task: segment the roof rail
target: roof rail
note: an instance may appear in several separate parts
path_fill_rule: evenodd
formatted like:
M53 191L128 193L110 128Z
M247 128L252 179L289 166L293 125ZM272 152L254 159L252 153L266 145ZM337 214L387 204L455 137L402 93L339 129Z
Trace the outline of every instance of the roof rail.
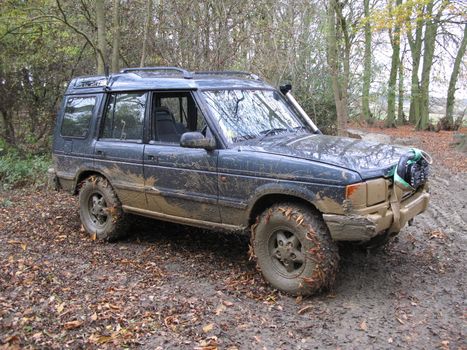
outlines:
M93 76L89 77L79 77L75 79L74 86L76 88L87 88L102 87L107 85L107 80L105 76Z
M185 79L192 79L192 73L184 69L176 67L169 67L158 66L154 67L149 67L129 68L125 68L120 71L120 73L124 73L137 72L141 71L142 72L157 72L170 71L174 71L182 74Z
M192 72L196 75L216 75L237 76L245 76L250 79L261 81L263 80L260 77L255 74L249 72L243 71L233 71L228 70L226 71L200 71Z

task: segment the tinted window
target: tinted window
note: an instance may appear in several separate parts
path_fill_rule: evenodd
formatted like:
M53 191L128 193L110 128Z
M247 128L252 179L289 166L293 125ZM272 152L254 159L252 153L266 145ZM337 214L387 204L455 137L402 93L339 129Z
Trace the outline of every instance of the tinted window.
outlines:
M72 97L67 99L61 130L62 136L75 137L85 137L88 131L91 118L96 101L96 97Z
M107 106L105 119L102 134L102 138L106 138L124 140L142 140L143 134L143 125L146 105L147 93L122 93L120 94L112 94Z

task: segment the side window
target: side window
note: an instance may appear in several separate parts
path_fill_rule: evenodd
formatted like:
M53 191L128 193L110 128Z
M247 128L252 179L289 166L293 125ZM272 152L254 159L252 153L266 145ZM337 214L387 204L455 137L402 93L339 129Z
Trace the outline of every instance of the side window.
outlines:
M138 92L136 93L124 93L112 94L109 99L105 113L104 124L102 130L101 138L110 139L140 141L143 137L143 128L146 105L147 97L147 93Z
M61 135L67 137L71 137L84 138L88 133L90 122L96 102L96 97L69 97L66 102L64 114L61 129Z
M201 112L198 108L190 92L155 92L153 100L153 106L151 114L151 140L156 141L172 143L179 143L182 134L189 131L205 131L206 122Z
M187 126L187 113L188 109L187 104L188 98L185 96L181 96L177 97L162 97L160 100L160 106L168 108L174 116L176 122L181 123Z

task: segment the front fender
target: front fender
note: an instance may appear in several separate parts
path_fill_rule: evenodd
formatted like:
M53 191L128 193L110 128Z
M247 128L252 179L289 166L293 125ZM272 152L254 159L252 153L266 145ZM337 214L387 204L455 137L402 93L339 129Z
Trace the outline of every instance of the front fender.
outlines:
M280 201L281 196L285 201L288 197L291 199L299 199L307 202L313 206L322 213L329 213L340 214L344 213L343 205L345 198L345 187L343 186L318 185L298 183L268 183L257 188L249 199L247 209L250 218L253 212L253 216L258 203L264 202L265 198L270 198L276 196Z

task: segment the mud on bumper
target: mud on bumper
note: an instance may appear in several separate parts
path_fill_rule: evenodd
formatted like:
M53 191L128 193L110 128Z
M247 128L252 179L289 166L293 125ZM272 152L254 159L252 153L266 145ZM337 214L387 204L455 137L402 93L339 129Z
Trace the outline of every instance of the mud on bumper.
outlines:
M388 202L383 206L379 206L375 212L369 213L361 213L357 212L350 215L323 214L323 218L328 226L331 236L336 241L367 241L376 236L388 230L394 234L398 233L402 227L406 225L409 220L426 210L429 202L430 194L425 190L421 190L400 203L399 215L395 215ZM397 223L394 222L394 217L399 218Z

